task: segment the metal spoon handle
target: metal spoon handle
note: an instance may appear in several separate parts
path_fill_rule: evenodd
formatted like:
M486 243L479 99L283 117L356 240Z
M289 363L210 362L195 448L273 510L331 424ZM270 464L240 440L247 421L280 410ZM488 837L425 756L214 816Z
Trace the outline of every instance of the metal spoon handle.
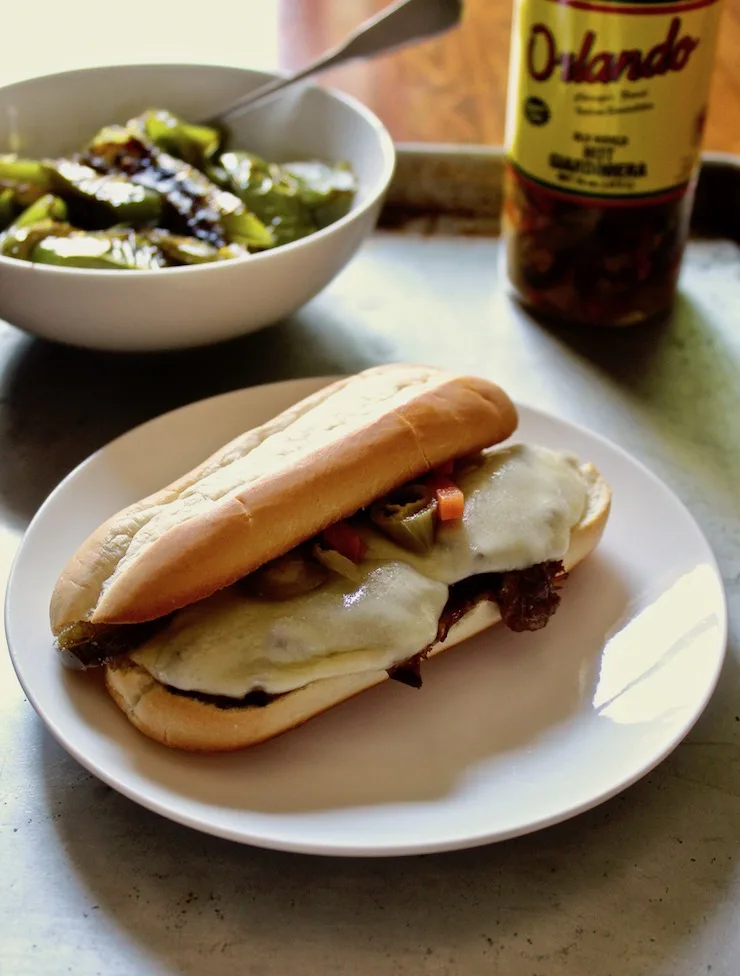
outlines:
M263 102L288 86L316 73L352 60L389 52L412 41L438 34L456 25L462 17L463 0L397 0L363 23L340 44L297 72L287 77L276 79L243 96L209 120L212 123L224 122Z

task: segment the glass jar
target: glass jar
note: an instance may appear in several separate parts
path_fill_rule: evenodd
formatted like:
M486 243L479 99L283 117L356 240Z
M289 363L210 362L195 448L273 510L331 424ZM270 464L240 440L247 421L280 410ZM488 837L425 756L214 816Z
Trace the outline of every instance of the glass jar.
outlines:
M622 326L645 322L668 311L674 300L690 222L720 10L720 0L693 0L638 2L631 0L515 0L507 112L504 223L507 276L516 297L527 307L548 318L591 325Z

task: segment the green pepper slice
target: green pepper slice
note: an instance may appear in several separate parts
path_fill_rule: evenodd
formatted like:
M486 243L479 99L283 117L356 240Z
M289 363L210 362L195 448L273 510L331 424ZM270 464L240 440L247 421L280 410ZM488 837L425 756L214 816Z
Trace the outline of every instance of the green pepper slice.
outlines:
M170 263L178 265L192 265L210 263L224 259L221 249L197 238L173 234L163 229L157 228L148 232L146 236L154 244L165 254Z
M8 188L0 191L0 231L5 230L12 222L16 211L15 198L15 194L12 189Z
M177 265L195 265L237 258L251 253L243 244L233 243L217 248L206 242L193 237L173 234L168 231L158 228L146 233L146 237L154 243L166 256L170 263Z
M275 237L270 228L242 206L238 210L223 215L222 221L227 243L239 244L251 251L271 249L276 243Z
M250 592L270 600L282 600L297 597L311 591L324 583L328 577L327 570L321 565L311 560L300 550L296 549L266 564L245 578L244 582Z
M420 484L410 484L396 490L373 504L370 508L370 517L374 524L393 541L409 551L422 554L429 551L434 543L436 523L436 500L433 491L428 486Z
M77 231L64 236L49 235L35 245L30 258L35 262L63 267L108 270L151 270L166 266L166 259L160 250L152 243L132 232L111 235L104 232L91 232Z
M134 121L133 125L140 125L144 133L159 149L188 163L202 170L208 160L214 157L221 143L221 133L215 128L185 122L166 110L151 109Z
M218 249L219 253L219 257L223 260L239 258L247 256L251 253L245 245L235 242L223 246Z
M0 246L0 252L5 256L28 261L33 260L32 255L38 243L52 235L63 236L73 230L71 226L53 221L42 221L28 227L20 228L10 237L4 237Z
M69 194L88 203L97 211L104 212L107 223L115 222L143 226L156 222L161 214L161 198L155 191L136 184L119 174L101 174L91 167L73 160L59 159L52 163L44 163L53 187L60 192Z
M13 190L16 204L21 207L26 207L45 194L51 189L49 178L41 162L28 159L20 158L14 154L0 155L0 187Z
M228 175L229 187L258 218L272 230L278 244L288 243L315 232L318 228L310 212L299 195L299 185L296 179L283 172L277 164L267 162L257 155L244 151L230 151L221 154L217 165Z
M323 228L338 220L349 212L357 190L357 181L349 164L341 163L332 166L320 161L296 161L281 164L282 171L296 180L298 185L297 193L318 227Z
M68 218L67 207L63 200L51 194L45 194L21 212L4 232L0 240L0 254L22 260L28 260L32 251L40 240L52 233L65 234L72 229L65 223Z

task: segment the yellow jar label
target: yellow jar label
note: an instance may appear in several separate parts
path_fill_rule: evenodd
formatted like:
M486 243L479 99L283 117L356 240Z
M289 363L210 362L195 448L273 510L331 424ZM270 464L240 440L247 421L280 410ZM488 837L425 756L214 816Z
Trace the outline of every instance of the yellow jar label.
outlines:
M689 182L699 159L720 9L719 0L693 0L643 3L626 0L517 0L514 13L506 140L508 159L523 175L569 195L618 199L678 194Z

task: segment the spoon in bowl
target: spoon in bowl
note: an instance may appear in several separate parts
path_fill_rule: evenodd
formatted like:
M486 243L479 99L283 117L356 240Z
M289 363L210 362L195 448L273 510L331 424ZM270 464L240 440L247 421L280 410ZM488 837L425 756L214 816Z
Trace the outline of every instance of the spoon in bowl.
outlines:
M346 62L390 52L410 43L442 33L457 25L462 18L463 0L397 0L373 17L365 21L342 42L294 74L270 82L252 91L213 115L205 124L218 125L243 114L289 86L310 76Z

